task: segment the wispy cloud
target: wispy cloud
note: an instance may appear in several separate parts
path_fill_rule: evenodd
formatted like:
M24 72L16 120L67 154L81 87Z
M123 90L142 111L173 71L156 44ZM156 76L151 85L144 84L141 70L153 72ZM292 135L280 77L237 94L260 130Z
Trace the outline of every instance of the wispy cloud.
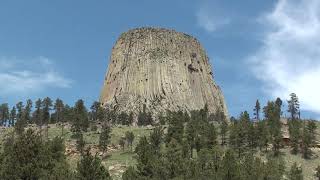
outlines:
M274 97L278 96L286 99L289 93L294 92L300 97L301 109L320 113L320 63L320 0L303 0L299 1L283 0L279 0L272 11L264 15L260 20L266 26L267 30L263 37L262 41L263 45L259 50L250 56L249 61L252 69L256 77L265 83L265 91Z
M18 93L28 94L36 92L39 92L51 87L62 88L67 88L71 87L71 80L61 75L55 68L53 61L47 58L43 57L32 59L20 59L16 58L0 57L0 96L9 94Z
M219 12L215 10L216 8L205 6L203 4L202 8L201 6L196 13L197 22L198 26L210 33L215 31L224 26L229 24L231 20Z

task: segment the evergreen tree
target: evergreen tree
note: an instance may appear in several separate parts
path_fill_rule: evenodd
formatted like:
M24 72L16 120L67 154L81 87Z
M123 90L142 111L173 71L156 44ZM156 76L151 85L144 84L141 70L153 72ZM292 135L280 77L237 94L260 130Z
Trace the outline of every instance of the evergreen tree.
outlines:
M93 156L91 155L89 150L86 150L86 151L82 156L77 166L77 173L76 175L77 179L82 180L111 180L110 174L109 173L102 164L100 159L96 156Z
M178 142L174 139L171 139L170 143L168 145L167 152L166 150L165 157L165 167L167 174L168 172L168 178L166 179L173 179L183 174L183 166L184 162L182 152L182 148Z
M219 173L222 180L223 179L234 180L239 179L239 165L233 152L234 151L228 150L227 150L223 159L221 163L221 165Z
M292 180L303 180L303 176L301 167L298 167L296 163L294 163L291 167L289 174L289 179Z
M53 104L52 100L48 97L44 98L41 105L42 107L42 119L44 123L46 126L46 137L48 140L48 132L49 126L48 126L50 119L51 115L50 117L50 112L52 109Z
M275 103L280 110L280 116L282 116L282 109L281 111L282 107L282 103L283 104L282 100L278 97L275 102Z
M37 133L30 129L28 130L15 138L9 137L11 139L5 145L3 154L0 155L0 175L1 179L5 180L18 179L66 179L71 178L71 173L68 166L64 152L65 148L62 140L57 138L51 141L45 142L41 141L41 136Z
M260 150L265 149L266 152L269 144L269 132L266 121L264 120L259 122L258 121L257 128L257 134L258 146Z
M302 124L300 120L298 119L294 119L290 121L289 122L289 127L290 143L292 148L292 152L293 154L297 154L299 151L301 135L301 128Z
M286 101L288 102L288 112L289 112L291 116L291 120L298 119L300 119L300 105L297 95L295 93L291 93L290 96L290 100Z
M14 126L16 119L16 108L14 107L12 107L12 110L10 112L10 120L9 124L10 126Z
M72 117L73 117L71 130L74 132L78 133L82 131L87 131L88 127L89 127L89 123L87 110L84 104L84 101L82 100L78 100L75 104L73 111Z
M33 114L33 121L38 125L41 130L43 125L42 114L42 101L43 100L39 99L35 102L35 110Z
M139 176L145 177L145 179L151 178L153 175L153 163L155 162L155 158L154 153L150 144L148 141L147 137L143 136L140 140L135 150L135 151L137 155L137 171Z
M159 154L160 152L161 144L163 140L163 131L161 127L159 126L154 128L152 133L150 133L150 143L156 154Z
M237 150L239 158L240 157L241 157L243 153L244 153L248 150L249 144L248 137L249 139L249 133L250 119L249 115L246 110L245 112L241 113L240 118L240 120L233 123L231 127L230 135L229 140L230 138L230 143L233 148Z
M225 120L223 120L220 125L220 129L221 143L222 146L226 145L227 141L226 143L227 139L227 134L229 130L228 122Z
M66 121L65 118L64 108L64 104L62 100L58 98L58 100L57 98L54 104L54 122L59 123L61 127L61 138L64 134L64 122Z
M8 123L9 117L9 107L7 103L3 103L5 104L1 104L0 107L0 126L5 125L9 124Z
M15 124L15 132L18 134L22 134L24 131L25 126L26 128L26 122L23 115L24 109L23 103L21 102L19 102L19 104L18 102L16 106L17 110L17 119L16 117L17 121L16 119L17 122Z
M33 103L31 99L28 99L26 103L26 104L23 114L23 118L27 124L30 123L28 124L32 123L31 113L32 109Z
M282 138L280 115L280 111L281 111L278 105L275 104L275 102L269 101L266 107L264 107L264 113L267 124L268 125L270 141L272 143L272 147L274 154L274 155L278 155L281 146Z
M182 141L182 139L184 132L184 127L183 122L181 119L182 115L183 117L183 113L182 111L176 112L172 112L168 111L167 116L167 122L169 123L168 130L166 137L166 143L168 143L172 140L170 139L174 139L179 143L183 142Z
M102 121L104 120L106 115L105 114L105 110L100 102L95 101L94 103L93 101L93 103L90 109L91 109L91 116L92 114L91 120L95 122L96 121Z
M283 179L283 176L285 172L285 163L281 157L275 157L267 156L267 162L264 169L264 178L262 179L273 180L279 180Z
M78 133L80 134L77 134L76 146L78 153L79 151L82 155L83 154L86 143L85 141L82 133Z
M133 142L135 137L133 133L134 132L129 132L128 130L125 134L125 137L128 145L130 146L132 152L132 150Z
M256 120L260 121L258 120L260 120L260 115L259 117L260 113L260 109L261 109L259 100L257 100L256 103L254 110L254 114L256 118Z
M312 155L311 149L309 149L315 145L316 138L315 131L317 127L314 121L305 121L305 123L302 134L302 141L301 146L303 157L307 159L308 158Z
M103 127L102 130L102 131L99 138L99 148L103 151L103 155L107 149L108 145L110 144L111 138L111 127L107 125Z

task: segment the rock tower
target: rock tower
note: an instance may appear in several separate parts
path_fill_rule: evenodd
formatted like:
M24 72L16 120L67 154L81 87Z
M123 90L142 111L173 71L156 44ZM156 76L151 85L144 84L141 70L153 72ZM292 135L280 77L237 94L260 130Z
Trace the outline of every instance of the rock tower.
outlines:
M213 72L207 55L204 49L199 42L193 37L189 35L171 30L160 28L137 28L124 33L118 39L112 50L108 68L100 98L100 101L104 106L113 108L119 111L133 112L135 114L142 110L144 104L146 109L156 115L160 112L165 112L169 110L175 111L180 110L187 111L201 109L207 104L208 108L211 113L221 110L227 115L227 110L223 95L220 88L213 80Z

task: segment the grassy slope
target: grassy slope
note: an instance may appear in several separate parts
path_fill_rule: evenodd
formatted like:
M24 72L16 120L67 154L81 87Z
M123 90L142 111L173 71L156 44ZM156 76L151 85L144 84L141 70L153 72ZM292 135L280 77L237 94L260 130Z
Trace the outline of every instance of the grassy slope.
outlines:
M127 166L134 165L136 162L134 157L134 153L130 152L130 148L126 147L127 148L123 151L119 149L108 153L109 157L103 160L103 164L107 167L110 168L110 172L114 179L121 179L121 176ZM287 167L289 167L295 162L302 165L303 170L305 179L313 179L314 170L320 163L320 149L314 149L313 151L316 158L308 160L303 159L300 154L296 155L292 155L289 149L283 149L284 158L287 164ZM152 129L144 127L136 127L118 126L113 128L111 138L111 144L117 145L121 137L124 137L126 131L131 131L135 134L135 139L133 145L136 146L139 140L139 138L145 135L148 136L152 130ZM91 145L95 145L99 143L98 142L99 134L96 132L88 132L84 134L86 142ZM49 139L61 135L61 129L58 127L53 126L53 127L49 129ZM64 136L66 144L70 144L75 143L75 140L71 138L71 133L69 129L64 129ZM74 156L69 156L68 159L72 168L75 168L79 158L78 154ZM11 129L7 129L0 134L0 142L2 142L4 135L13 130ZM320 140L320 121L318 124L318 140Z

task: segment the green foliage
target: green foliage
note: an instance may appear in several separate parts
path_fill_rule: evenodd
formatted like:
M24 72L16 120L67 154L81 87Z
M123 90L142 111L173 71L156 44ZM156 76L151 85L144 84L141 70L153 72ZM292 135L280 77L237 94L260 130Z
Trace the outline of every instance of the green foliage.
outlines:
M294 163L291 168L288 176L290 180L303 180L303 176L301 167L298 167L296 163Z
M82 180L111 180L110 174L109 173L101 163L101 161L98 157L90 155L90 150L86 150L86 151L82 156L80 161L77 166L77 171L76 175L77 179Z
M132 152L132 145L135 137L133 133L134 132L129 132L128 130L125 134L125 137L127 142L131 149Z
M83 135L84 134L80 133L76 135L77 138L76 142L76 146L77 150L78 151L82 154L84 150L86 143L83 137Z
M179 143L183 142L182 141L183 135L184 133L184 129L183 120L180 118L183 117L183 112L181 111L177 112L173 112L169 111L167 113L167 121L169 126L168 127L168 131L166 137L166 143L168 143L173 139L174 139Z
M125 112L121 112L118 116L118 124L125 125L130 125L129 120L129 115Z
M257 100L256 103L254 110L254 114L257 121L258 120L259 122L260 118L260 109L261 109L259 100Z
M105 152L106 151L109 144L110 144L111 134L111 127L109 126L104 126L102 129L102 131L99 137L99 147L103 152L104 154Z
M72 117L73 117L72 122L72 131L78 133L82 131L87 131L87 129L89 126L88 113L83 100L78 100L75 104L75 108L74 106Z
M69 170L64 153L64 145L62 140L56 137L53 141L44 142L41 140L41 136L35 132L30 129L23 133L15 139L11 137L10 142L6 143L4 148L4 152L0 155L1 159L0 177L5 180L18 179L66 179L70 178L72 174Z
M300 105L297 95L295 93L291 93L290 96L290 100L286 101L288 102L288 112L289 112L291 116L291 120L298 119L300 119Z
M279 155L279 151L281 146L282 146L282 135L281 128L282 128L280 120L280 116L281 110L279 106L274 102L273 101L269 101L265 107L263 108L269 132L268 131L269 134L270 142L272 145L272 147L274 155Z
M289 131L291 143L292 151L293 154L297 154L299 151L301 135L301 131L302 123L299 119L293 119L289 121Z

